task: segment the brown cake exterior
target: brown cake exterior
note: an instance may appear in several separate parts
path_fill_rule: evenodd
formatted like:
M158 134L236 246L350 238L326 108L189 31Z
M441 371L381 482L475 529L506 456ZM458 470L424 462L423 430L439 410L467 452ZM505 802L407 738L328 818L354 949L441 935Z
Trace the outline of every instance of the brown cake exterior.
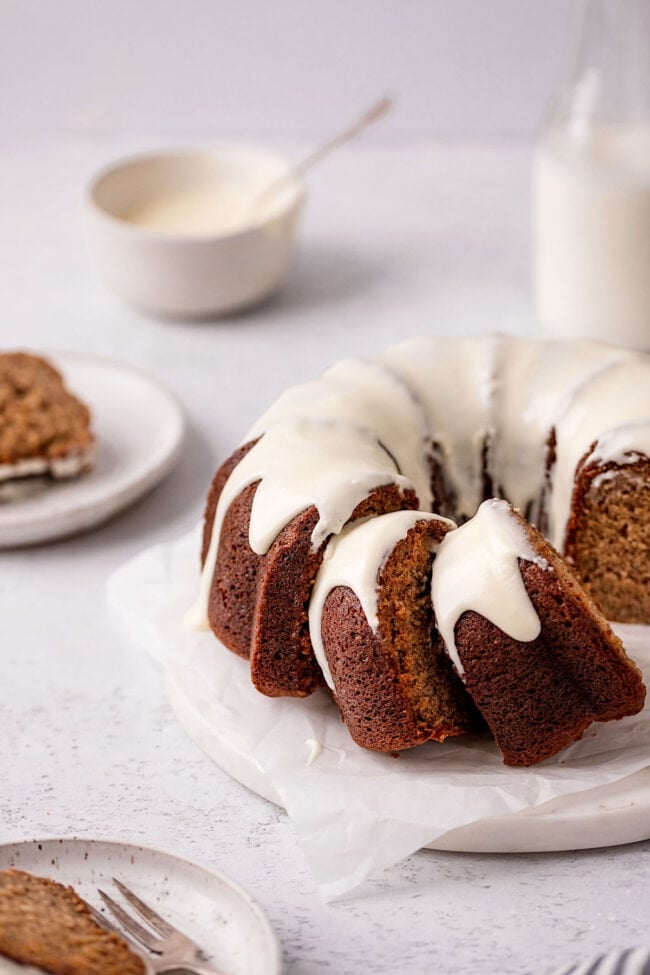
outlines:
M251 677L257 689L268 696L307 696L324 683L310 644L307 610L312 587L323 556L325 544L312 551L311 536L319 517L315 507L308 508L282 530L265 555L257 555L249 546L249 521L257 484L251 484L235 498L224 518L208 605L208 621L213 631L232 652L251 659ZM413 491L403 491L393 483L374 489L353 511L351 520L406 508L417 509L417 497ZM256 442L249 442L233 454L215 474L206 509L202 553L204 561L209 547L214 516L220 494L231 472Z
M324 684L322 673L314 656L309 635L308 608L315 578L322 561L326 543L314 552L311 548L311 533L318 519L318 512L312 507L299 516L282 531L265 557L260 574L251 648L251 677L257 689L268 696L305 696ZM405 509L417 509L417 496L410 490L403 492L393 483L376 489L354 509L350 521Z
M507 765L531 766L557 753L581 737L591 722L617 719L640 712L645 700L645 689L640 671L627 655L599 609L581 587L572 570L534 528L513 512L522 524L535 551L550 565L549 569L528 561L519 561L523 582L541 623L541 633L533 642L517 642L475 611L464 612L455 627L456 642L463 668L465 685L492 732Z
M245 659L249 657L260 557L252 551L248 542L248 527L253 499L257 484L244 489L231 505L223 520L219 545L208 605L208 622L211 629L227 648ZM227 480L234 469L257 441L251 441L238 449L220 466L213 479L206 505L201 556L201 564L205 562L211 539L214 519L219 498Z
M471 731L480 725L471 701L454 671L435 630L430 585L434 544L440 541L447 529L443 522L422 519L410 529L406 537L397 543L378 575L378 630L374 632L365 616L358 596L348 586L338 586L329 593L324 605L321 626L324 647L334 682L337 704L353 739L362 747L382 751L401 750L432 740L442 741L447 737Z
M40 458L52 461L76 454L82 454L90 448L93 439L90 429L90 413L86 405L68 391L59 372L43 358L25 353L0 353L0 464L12 464L29 459Z
M19 963L41 967L54 975L144 975L145 966L141 958L132 952L124 940L100 927L93 918L86 904L71 887L65 887L49 879L34 876L28 873L12 869L0 872L0 953Z
M581 466L576 479L571 516L568 524L565 546L566 557L573 565L583 584L610 620L626 623L646 624L650 622L650 519L646 516L650 509L650 459L640 458L633 463L622 465L588 463Z

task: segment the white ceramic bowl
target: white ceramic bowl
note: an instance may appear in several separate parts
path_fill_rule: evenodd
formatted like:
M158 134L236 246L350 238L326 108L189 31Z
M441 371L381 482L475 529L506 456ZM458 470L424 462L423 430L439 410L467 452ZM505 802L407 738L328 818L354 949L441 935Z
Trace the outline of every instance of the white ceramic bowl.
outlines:
M267 205L246 213L245 202L289 171L289 163L273 153L259 148L227 145L203 149L182 149L150 153L117 161L93 178L86 195L89 241L99 275L110 290L130 306L163 317L209 317L233 312L264 300L284 282L291 264L298 222L305 195L305 183L293 177ZM243 205L244 220L228 220L228 211Z

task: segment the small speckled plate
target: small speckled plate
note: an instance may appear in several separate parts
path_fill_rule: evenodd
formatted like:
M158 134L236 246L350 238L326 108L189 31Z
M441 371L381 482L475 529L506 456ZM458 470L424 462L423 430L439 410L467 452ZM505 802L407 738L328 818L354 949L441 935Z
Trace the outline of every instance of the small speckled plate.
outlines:
M69 838L26 841L0 845L0 869L14 867L72 885L79 895L105 913L97 892L98 886L115 895L111 877L117 877L168 920L200 945L209 963L227 975L279 975L281 967L278 943L267 918L255 900L239 886L221 873L152 848L101 840Z

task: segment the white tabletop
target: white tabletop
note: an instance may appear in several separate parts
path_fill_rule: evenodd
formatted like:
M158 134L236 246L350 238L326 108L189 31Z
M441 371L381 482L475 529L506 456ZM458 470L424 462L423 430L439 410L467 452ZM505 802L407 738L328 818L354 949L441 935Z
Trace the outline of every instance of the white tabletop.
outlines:
M80 213L80 189L95 167L135 145L91 141L24 144L0 155L0 258L3 286L2 347L64 349L108 355L150 370L183 400L191 428L181 464L165 483L133 509L92 534L49 546L0 554L1 684L0 706L0 841L69 834L117 838L163 848L217 866L250 889L268 912L283 945L286 971L292 975L401 972L540 973L607 948L641 944L647 939L650 843L592 852L510 856L419 853L344 901L325 905L314 888L285 815L228 778L182 733L167 703L158 668L127 640L105 605L105 579L112 569L155 541L173 538L197 522L212 471L270 399L288 384L311 377L330 362L348 354L363 354L420 331L476 334L495 329L523 333L532 331L529 291L529 148L517 144L350 149L315 173L296 270L284 293L250 315L215 324L160 323L141 318L118 305L95 280L85 254Z

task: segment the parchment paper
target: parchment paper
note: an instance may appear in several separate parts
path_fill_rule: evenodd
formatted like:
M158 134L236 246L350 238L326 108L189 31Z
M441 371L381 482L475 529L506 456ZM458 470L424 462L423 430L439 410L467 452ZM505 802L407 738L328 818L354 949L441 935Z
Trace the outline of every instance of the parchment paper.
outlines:
M293 822L304 854L325 898L340 895L453 828L488 817L503 815L541 804L554 798L611 783L650 765L650 707L636 717L591 726L584 739L534 769L506 769L494 743L481 736L466 736L409 750L398 757L368 752L353 744L331 698L323 691L302 700L264 698L250 684L247 662L224 649L211 633L193 633L183 626L183 613L194 600L198 584L199 530L177 541L147 550L113 574L108 583L109 603L127 625L131 636L188 688L210 726L253 757L271 782ZM647 627L621 628L629 652L650 678L650 650ZM311 739L324 747L310 765Z

